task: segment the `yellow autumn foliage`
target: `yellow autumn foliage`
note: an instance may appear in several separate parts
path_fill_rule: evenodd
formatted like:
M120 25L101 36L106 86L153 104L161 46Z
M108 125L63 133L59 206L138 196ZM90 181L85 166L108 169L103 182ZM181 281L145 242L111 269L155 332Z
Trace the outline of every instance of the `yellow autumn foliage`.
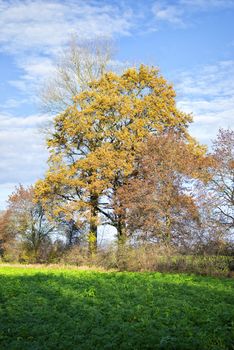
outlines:
M77 95L74 99L74 104L55 118L53 135L47 141L50 157L48 161L49 168L44 179L39 181L36 186L36 193L45 206L57 214L61 211L66 213L82 211L90 206L90 198L93 194L97 198L107 195L116 190L133 171L135 158L149 134L156 134L173 130L179 133L190 142L192 150L202 151L188 134L187 127L192 120L191 116L178 110L176 106L174 89L159 73L158 69L142 65L138 68L130 68L121 75L111 72L106 74L99 80L91 82L88 89Z

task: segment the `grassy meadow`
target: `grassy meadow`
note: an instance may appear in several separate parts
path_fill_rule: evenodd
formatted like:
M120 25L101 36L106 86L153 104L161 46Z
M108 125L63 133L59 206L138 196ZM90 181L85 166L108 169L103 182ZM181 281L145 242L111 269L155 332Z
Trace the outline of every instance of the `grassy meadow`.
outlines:
M178 274L121 272L104 272L57 268L2 267L0 269L0 349L17 350L47 350L54 349L58 350L121 349L142 349L196 349L200 350L211 349L215 350L234 349L234 279Z

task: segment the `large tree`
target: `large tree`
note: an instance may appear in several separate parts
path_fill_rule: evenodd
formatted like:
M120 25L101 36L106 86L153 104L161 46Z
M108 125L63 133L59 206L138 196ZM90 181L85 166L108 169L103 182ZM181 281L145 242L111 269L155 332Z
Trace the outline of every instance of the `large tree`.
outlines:
M96 248L97 227L100 222L100 213L105 223L109 223L117 228L119 237L125 235L124 224L124 218L113 210L112 199L117 190L134 171L136 157L149 134L165 133L171 130L187 139L191 147L199 148L187 133L187 128L192 119L190 115L185 114L177 109L173 87L160 75L158 69L141 65L139 69L133 68L127 70L120 76L111 72L103 75L101 79L91 82L88 89L78 94L70 107L66 111L55 118L53 135L47 141L50 153L49 168L44 180L39 181L36 188L37 195L50 212L57 216L62 212L69 218L82 217L90 223L90 245Z

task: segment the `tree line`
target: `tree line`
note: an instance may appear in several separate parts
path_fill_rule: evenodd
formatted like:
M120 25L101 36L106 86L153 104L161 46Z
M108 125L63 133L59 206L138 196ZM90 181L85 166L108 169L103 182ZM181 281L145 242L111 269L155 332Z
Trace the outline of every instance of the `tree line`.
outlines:
M58 113L47 133L47 147L49 151L48 169L43 179L38 180L35 185L25 188L20 184L9 198L7 209L0 215L0 251L3 258L11 255L21 260L44 261L62 256L77 246L86 247L88 256L95 256L99 251L98 229L107 225L113 227L116 233L116 249L119 253L126 245L136 246L148 244L175 248L184 254L198 253L217 254L233 254L234 200L234 131L227 129L220 129L211 152L189 134L189 126L192 122L192 116L179 110L176 104L176 95L172 85L167 82L157 68L143 65L126 69L119 74L109 68L110 53L106 45L102 51L95 45L84 47L73 45L65 58L58 67L56 76L44 91L45 106Z

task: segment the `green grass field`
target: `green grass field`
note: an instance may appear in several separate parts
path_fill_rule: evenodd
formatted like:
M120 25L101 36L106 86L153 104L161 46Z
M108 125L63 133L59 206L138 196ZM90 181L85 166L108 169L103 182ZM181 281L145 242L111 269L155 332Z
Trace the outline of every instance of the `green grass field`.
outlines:
M113 349L189 349L214 349L218 350L227 349L234 349L234 280L230 279L183 275L179 274L102 272L38 268L32 268L0 267L0 349L37 350L62 349L66 350Z

